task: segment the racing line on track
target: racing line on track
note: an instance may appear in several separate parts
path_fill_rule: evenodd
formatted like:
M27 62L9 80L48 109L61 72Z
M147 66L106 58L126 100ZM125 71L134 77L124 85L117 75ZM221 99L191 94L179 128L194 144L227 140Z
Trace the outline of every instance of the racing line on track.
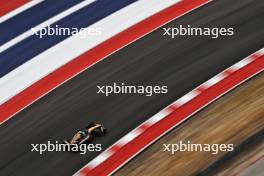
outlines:
M25 111L19 113L17 117L12 119L3 125L0 132L0 136L5 140L6 138L5 132L13 128L10 133L7 134L14 138L14 143L19 143L19 148L17 148L12 145L11 144L7 151L15 151L6 156L5 163L1 165L2 169L1 173L15 173L14 169L18 163L23 163L28 160L35 161L33 165L28 164L18 169L19 173L26 173L29 171L35 173L44 174L53 169L54 170L53 166L55 167L57 172L62 173L73 169L79 167L80 163L84 163L78 160L84 160L83 157L77 158L79 156L68 156L68 153L61 154L57 153L43 156L41 161L39 160L39 156L35 156L35 155L29 152L27 153L23 144L27 141L35 142L40 140L44 141L51 138L56 139L61 135L65 136L67 132L71 132L66 130L71 125L75 128L81 124L88 120L82 117L87 114L88 109L85 113L82 109L83 108L87 109L88 105L89 111L93 111L93 107L89 107L89 105L93 106L88 102L90 101L97 106L102 106L99 111L103 111L109 109L119 107L120 109L120 113L113 114L109 111L105 112L109 116L113 115L112 119L104 117L96 116L101 113L93 114L96 119L102 122L111 127L111 136L106 136L101 142L107 142L113 145L113 142L108 138L113 137L114 140L118 136L118 142L111 147L106 150L93 160L87 164L84 168L80 170L77 174L102 175L113 173L117 169L127 162L130 159L149 145L157 139L176 126L191 115L196 112L228 91L259 72L263 69L263 55L263 49L256 54L252 55L245 59L232 66L227 70L219 74L200 86L176 101L170 106L166 108L159 113L153 116L148 121L146 117L141 117L142 119L145 118L146 122L140 125L134 130L130 132L125 132L128 134L121 138L119 137L124 135L122 134L116 133L115 130L120 125L113 123L115 118L120 123L125 120L127 121L126 124L122 124L128 129L129 129L129 125L135 128L135 123L129 124L131 120L140 121L136 118L131 117L139 117L141 115L136 116L132 113L121 110L123 106L120 108L120 102L125 105L129 105L132 110L136 111L137 109L135 105L129 104L125 104L128 102L124 99L112 98L115 103L111 102L106 102L104 98L100 101L98 97L94 98L92 94L93 93L89 94L86 92L92 92L93 89L76 89L76 88L71 91L70 92L68 88L74 85L80 88L81 87L85 87L90 84L94 81L98 84L97 80L98 78L89 82L84 82L81 85L83 79L80 78L80 75L74 78L76 82L69 84L68 83L66 87L64 84L64 89L55 89L50 95L52 96L44 96L46 97L37 102L29 108L25 109ZM216 54L209 55L205 60L206 54L195 57L195 55L189 55L185 53L181 55L176 55L171 51L170 56L166 54L168 50L164 49L172 45L168 45L176 43L170 43L166 45L166 47L158 48L161 53L163 52L163 58L160 56L154 59L164 59L172 63L169 64L174 64L174 68L182 63L180 62L171 62L174 60L188 60L188 58L194 58L193 62L198 66L194 67L199 71L198 64L200 69L208 71L206 75L210 77L211 73L219 67L215 64L204 66L206 62L207 63L213 58L216 60L213 60L223 67L229 63L233 64L229 59L235 58L235 60L239 60L245 57L236 58L234 56L239 54L243 55L249 51L252 53L253 50L260 47L261 41L256 39L256 35L250 35L252 40L247 40L252 46L253 44L252 48L248 47L245 43L245 35L241 34L240 42L244 44L236 48L233 44L240 44L233 41L239 40L237 38L231 41L232 46L230 48L235 51L233 53L229 50L225 48L221 48L220 52L224 53L229 52L225 55L222 55L216 52ZM199 46L205 43L205 46L200 48L192 45L189 40L188 46L193 49L193 52L202 50L204 48L208 49L210 53L211 52L210 48L216 49L212 46L214 43L210 41L206 41L198 42ZM179 73L172 75L180 80L181 73L185 73L181 76L188 74L192 68L188 62L184 62L187 64L187 71L183 72L176 70ZM145 65L146 69L145 74L148 75L147 69L152 70L151 74L156 73L163 69L165 73L167 73L164 68L150 67L149 65ZM7 153L6 152L5 144L0 147L0 153L4 156L3 152ZM24 129L25 137L22 142L18 139L24 136L18 132ZM144 109L148 109L148 111L154 111L156 108L151 108L147 106L143 106ZM157 52L153 52L153 55L149 54L145 57L149 58L153 58L151 56L157 55ZM177 89L173 94L180 93L183 95L182 91ZM76 95L73 97L79 96L75 100L70 98L71 94ZM39 136L32 136L32 131L33 129ZM116 78L112 80L124 79L117 74ZM66 170L66 165L65 160L67 160L68 167L71 167L71 169ZM140 99L131 99L130 103L135 100L138 104ZM52 132L48 129L57 129L57 133ZM90 79L87 75L81 75L86 79L84 80ZM258 30L248 30L254 33L258 33ZM119 57L123 58L123 54L117 55L115 59ZM82 99L84 92L89 95ZM139 61L136 65L140 69L141 65ZM176 71L171 68L171 72L167 72L169 73L175 73ZM101 53L102 58L109 55ZM139 54L138 60L143 60L147 58L141 58ZM20 97L26 99L32 95L28 94L26 97ZM72 105L70 106L61 102L68 102ZM136 59L132 52L130 54L132 58ZM141 80L139 76L136 76L132 78L137 78L137 80ZM162 84L162 77L157 78ZM159 101L156 100L157 105L162 100L160 97ZM195 82L191 85L197 85L194 79L190 80ZM71 76L67 75L69 79L74 77L73 74ZM241 26L242 29L246 30L248 28ZM242 48L246 49L249 48L246 52L245 50L244 53ZM189 90L188 86L182 89ZM171 82L181 83L181 81L177 82L174 80ZM56 105L62 103L60 106L52 107ZM126 70L130 70L130 67L127 66ZM180 51L185 50L181 46ZM210 68L214 68L210 74ZM74 118L70 118L67 116L75 116ZM63 120L65 124L61 124L61 120ZM123 116L127 116L127 119L122 118ZM128 44L126 38L124 43ZM231 17L233 18L237 18L236 15ZM87 119L92 120L93 116ZM86 55L86 57L91 57L91 55ZM145 105L151 104L153 103L145 103ZM34 168L38 168L40 170L34 170ZM200 62L197 61L197 58L201 58L199 60ZM166 57L171 59L172 60L167 60ZM50 81L45 83L54 83ZM98 69L100 70L101 62ZM150 40L149 44L154 40ZM146 64L149 62L141 62ZM128 71L124 73L132 73ZM184 79L188 79L187 75ZM99 50L95 50L96 52L101 51ZM125 77L125 80L130 78ZM46 161L51 161L50 164ZM238 53L239 48L241 52ZM57 87L59 85L53 84ZM89 75L92 77L94 74ZM45 92L41 97L46 94ZM185 44L184 42L179 44ZM221 42L217 43L217 44L221 44ZM117 49L111 52L115 52ZM103 67L107 69L109 67ZM39 91L36 88L35 91ZM67 95L61 95L65 93ZM151 99L155 102L155 99ZM14 107L17 104L13 104ZM76 120L79 123L75 123ZM123 130L120 126L120 130ZM55 166L51 163L56 164ZM82 72L81 70L78 74ZM193 72L194 74L198 72ZM152 81L156 79L155 77ZM81 83L77 85L76 83ZM192 88L196 86L192 86L191 90ZM111 106L113 104L116 106ZM78 107L76 110L76 105ZM155 37L155 41L157 40ZM94 71L94 69L90 69ZM19 103L19 101L15 103ZM256 41L258 42L251 42ZM47 165L44 164L48 163Z
M104 42L95 47L73 60L43 78L10 99L1 105L0 106L0 124L4 123L7 120L45 95L59 86L82 72L108 56L116 52L131 43L146 35L152 31L169 22L174 19L179 17L187 13L192 10L197 8L209 2L208 0L184 0L144 20Z
M114 172L154 142L177 126L181 124L191 116L205 107L209 104L244 82L264 70L264 48L263 48L225 70L199 86L162 110L144 122L132 131L127 134L110 147L103 152L81 169L75 174L76 176L89 175L89 176L108 175Z

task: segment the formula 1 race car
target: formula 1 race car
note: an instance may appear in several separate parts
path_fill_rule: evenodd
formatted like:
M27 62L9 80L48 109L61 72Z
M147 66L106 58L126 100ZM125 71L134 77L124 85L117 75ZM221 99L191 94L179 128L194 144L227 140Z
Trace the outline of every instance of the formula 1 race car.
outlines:
M69 144L81 144L86 143L90 141L96 136L102 136L106 133L106 129L103 125L96 123L92 123L87 126L86 126L84 130L80 131L79 131L74 135L72 139L68 140L64 140L64 143Z

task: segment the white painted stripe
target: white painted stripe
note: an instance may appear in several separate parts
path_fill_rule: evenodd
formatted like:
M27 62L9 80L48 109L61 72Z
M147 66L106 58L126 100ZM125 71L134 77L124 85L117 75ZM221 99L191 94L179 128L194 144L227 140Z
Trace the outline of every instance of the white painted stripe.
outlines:
M217 75L207 81L203 84L202 83L202 87L207 88L208 88L222 80L226 77L226 74L222 73L221 73Z
M167 1L159 0L154 1L144 0L133 3L90 26L90 28L96 28L102 29L102 35L83 38L81 38L77 35L70 37L45 51L19 67L9 73L0 79L0 105L39 80L60 67L92 48L106 40L139 22L164 9L180 1L178 0L165 0ZM89 29L88 27L85 31L87 32Z
M85 174L84 174L80 171L76 172L78 173L73 174L73 176L85 176ZM88 167L83 168L86 169L90 167Z
M69 15L92 3L93 2L97 1L95 0L86 0L64 11L49 19L43 22L35 27L33 28L37 29L41 29L44 28ZM35 32L39 31L40 30L34 31L32 31L31 29L27 31L14 38L1 46L0 47L0 52L2 52L13 46L23 40L31 36Z
M103 152L86 165L82 169L87 168L93 169L113 154L113 151L111 149L112 147L117 146L120 148L128 143L134 139L138 136L144 131L139 128L142 126L142 125L152 126L152 125L168 115L172 112L174 111L172 110L167 107L161 111L153 116L148 120L143 123L142 124L141 126L139 126L132 131L127 134L119 140L114 144L107 149L107 150ZM75 173L78 174L80 174L80 172Z
M85 174L80 171L76 173L72 176L86 176L86 174ZM90 167L84 167L86 168L82 168L84 169L88 169ZM92 168L91 167L91 169L92 169Z
M149 125L150 126L158 122L165 117L170 114L173 110L169 109L170 108L166 108L162 110L156 114L146 121L146 125Z
M191 100L195 97L201 92L194 90L190 92L185 95L179 99L174 103L172 104L175 104L177 106L181 106Z
M92 169L94 168L111 156L111 155L115 152L110 149L115 146L121 147L125 145L129 142L136 138L139 135L144 131L140 130L140 126L137 127L137 128L127 134L119 140L113 145L99 155L90 162L84 167L82 168L88 168ZM81 173L77 173L75 174L79 174Z
M235 71L247 65L253 61L251 58L252 57L248 57L240 61L234 65L229 68L231 70Z
M257 54L262 55L264 55L264 48L263 48L257 52Z
M121 146L125 145L129 142L135 138L139 135L140 135L142 131L138 128L136 128L136 129L130 132L119 140L117 143L117 145L121 147Z
M95 158L89 163L89 167L92 168L96 167L98 165L104 161L114 153L109 150L103 152Z
M33 0L23 5L8 13L1 17L0 18L0 23L2 23L7 20L15 16L24 11L25 11L30 8L38 4L43 1L45 0Z

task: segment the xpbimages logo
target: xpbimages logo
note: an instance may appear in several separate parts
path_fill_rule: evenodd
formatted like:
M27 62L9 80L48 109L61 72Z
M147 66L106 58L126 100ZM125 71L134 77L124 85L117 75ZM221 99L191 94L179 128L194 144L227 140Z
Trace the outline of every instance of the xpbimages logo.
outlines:
M234 144L198 144L192 143L189 141L185 142L181 141L179 143L175 144L163 144L163 150L164 152L168 152L172 154L172 155L179 151L181 152L185 152L200 151L209 152L212 154L218 154L219 152L232 151L234 150Z
M53 151L60 152L80 152L80 154L85 154L89 152L100 151L102 150L102 148L101 144L66 144L60 143L57 141L54 142L56 143L51 143L51 141L47 141L47 143L37 144L31 144L31 152L37 152L42 155L43 154L46 152L55 152Z
M54 26L49 26L41 28L42 27L35 28L31 28L32 35L36 35L40 38L42 38L45 36L69 36L76 35L80 37L81 38L85 38L88 36L97 36L102 34L102 32L101 28L95 27L82 28L78 28L72 27L73 28L61 27L57 25L56 25Z
M106 96L108 96L111 94L142 94L146 96L151 96L154 94L164 94L168 92L168 87L166 86L157 86L159 85L151 86L153 85L146 86L136 85L138 86L130 85L125 85L125 83L122 83L118 85L117 83L113 83L113 85L111 85L97 86L98 90L97 92L98 94L102 94Z
M219 36L233 36L234 34L234 28L223 28L225 27L220 28L216 27L212 28L204 27L193 27L190 25L185 26L181 25L180 25L176 27L164 27L163 29L164 31L163 36L167 36L173 38L174 38L177 36L209 36L214 39L219 38Z

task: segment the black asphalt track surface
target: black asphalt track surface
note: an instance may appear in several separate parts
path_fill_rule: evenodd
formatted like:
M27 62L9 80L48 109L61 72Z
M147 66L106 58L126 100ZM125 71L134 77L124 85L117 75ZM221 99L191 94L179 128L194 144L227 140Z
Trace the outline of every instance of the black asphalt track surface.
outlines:
M101 143L104 149L108 147L130 131L169 104L216 74L264 46L264 1L258 0L217 0L168 24L167 27L174 27L181 24L204 27L234 27L236 35L214 39L207 37L179 37L172 39L162 36L163 32L162 28L150 34L126 47L64 84L36 102L0 126L0 175L6 176L11 175L71 175L100 153L98 152L91 152L85 155L66 152L47 152L41 155L36 152L31 152L31 144L45 143L49 140L53 142L69 138L77 131L92 121L104 124L108 130L108 134L103 137L94 139L94 143ZM168 93L147 97L143 95L112 95L107 97L101 94L97 94L97 85L111 85L115 82L119 84L123 82L127 85L168 85Z

